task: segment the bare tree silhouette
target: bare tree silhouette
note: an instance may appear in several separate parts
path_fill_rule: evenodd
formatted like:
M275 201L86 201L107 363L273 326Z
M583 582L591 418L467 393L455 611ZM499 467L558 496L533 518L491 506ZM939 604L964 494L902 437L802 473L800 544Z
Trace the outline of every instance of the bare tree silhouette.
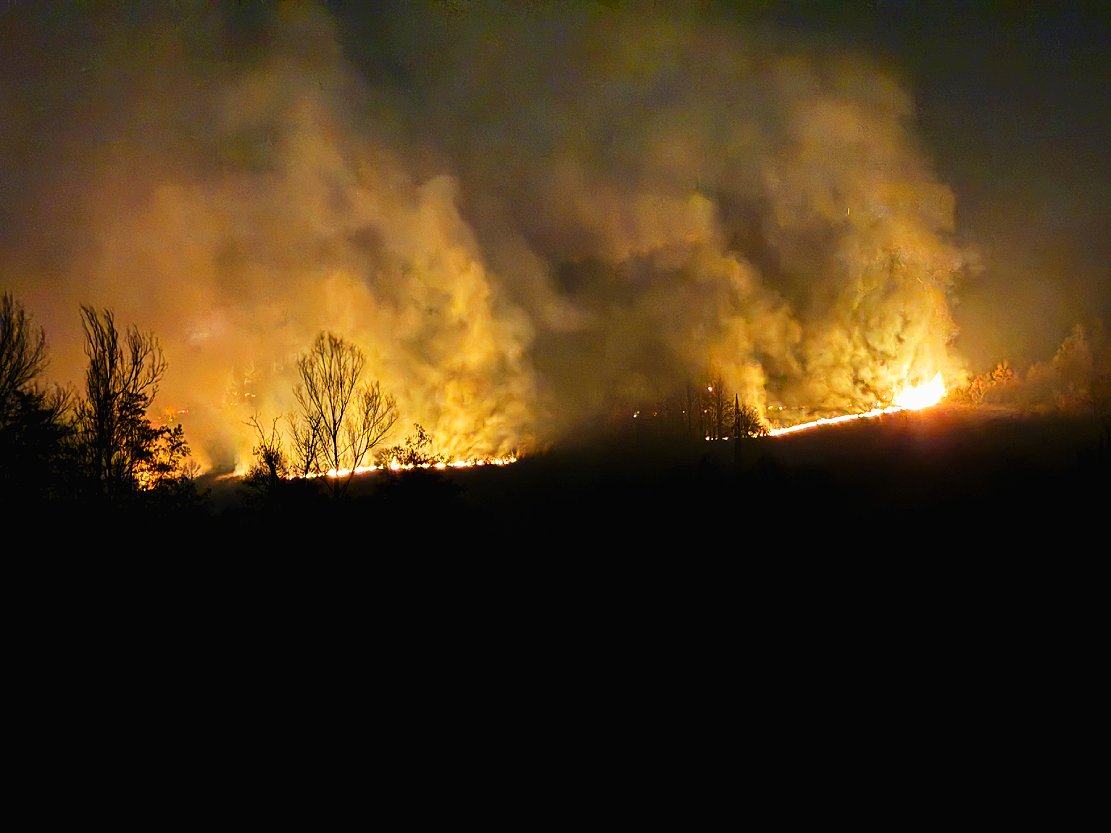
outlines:
M111 497L144 491L179 491L191 482L197 471L189 462L190 451L181 426L156 426L146 417L168 366L156 336L131 326L121 334L111 310L100 311L83 304L81 310L88 366L86 372L84 398L77 404L76 421L78 445L89 478L101 495Z
M9 293L5 293L0 300L0 424L6 421L17 405L17 393L26 390L45 369L48 362L48 357L45 334L41 327L35 326L21 304Z
M313 470L321 473L332 472L333 495L346 490L355 469L365 463L370 452L392 429L399 416L395 398L382 392L379 382L362 382L366 362L365 355L358 347L329 332L323 332L318 335L310 349L298 358L299 383L293 389L300 410L290 418L295 459L306 474ZM346 469L347 477L339 476Z
M48 365L48 353L45 334L12 294L6 292L0 299L0 501L10 507L16 502L36 501L57 493L69 471L63 460L68 453L72 424L72 392L68 389L41 386L38 381Z

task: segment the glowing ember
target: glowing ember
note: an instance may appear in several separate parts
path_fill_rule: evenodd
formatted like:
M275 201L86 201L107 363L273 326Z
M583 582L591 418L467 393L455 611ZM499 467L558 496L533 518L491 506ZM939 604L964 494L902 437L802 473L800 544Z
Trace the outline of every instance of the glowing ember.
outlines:
M774 428L768 431L770 436L777 436L809 429L826 425L837 424L854 420L873 418L906 410L920 410L937 404L944 396L946 392L941 374L937 373L929 382L905 388L894 399L895 404L884 407L878 407L862 413L826 418L781 428Z

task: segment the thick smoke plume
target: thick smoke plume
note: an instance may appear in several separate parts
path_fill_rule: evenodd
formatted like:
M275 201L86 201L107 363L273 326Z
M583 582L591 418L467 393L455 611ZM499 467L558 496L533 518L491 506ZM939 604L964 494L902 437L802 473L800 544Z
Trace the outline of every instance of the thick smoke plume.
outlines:
M4 282L47 328L57 378L80 379L79 303L104 307L160 337L170 366L158 402L188 411L186 433L202 461L220 467L243 464L251 446L245 419L290 411L295 358L321 329L334 331L364 348L373 377L397 396L404 424L421 423L448 455L489 454L541 446L603 423L608 414L667 395L714 369L745 403L829 413L874 406L906 383L962 377L948 302L967 260L953 242L954 200L914 138L913 102L897 81L862 57L777 41L710 14L588 4L416 4L349 13L300 3L277 7L174 5L147 17L115 11L12 15L5 22L4 79L26 78L0 98L10 130L0 146L0 266Z

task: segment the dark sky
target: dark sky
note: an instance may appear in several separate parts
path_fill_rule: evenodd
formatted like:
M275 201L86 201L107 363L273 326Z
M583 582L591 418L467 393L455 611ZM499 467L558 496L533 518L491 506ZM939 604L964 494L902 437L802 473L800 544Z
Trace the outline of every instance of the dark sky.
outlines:
M59 370L79 367L76 302L110 305L162 333L181 388L224 389L224 367L278 367L325 325L358 332L417 420L457 435L497 428L496 447L512 442L521 429L595 415L613 402L655 395L714 360L750 401L831 410L869 406L915 376L947 368L948 336L973 374L1006 359L1017 367L1047 360L1075 327L1111 322L1111 75L1109 14L1097 3L541 2L110 3L0 2L0 285L18 292L49 330ZM274 378L275 408L288 380Z

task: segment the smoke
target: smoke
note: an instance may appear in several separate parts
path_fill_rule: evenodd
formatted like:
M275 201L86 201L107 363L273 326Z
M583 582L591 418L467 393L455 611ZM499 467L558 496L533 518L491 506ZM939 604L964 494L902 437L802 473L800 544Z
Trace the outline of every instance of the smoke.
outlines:
M149 16L103 11L11 15L4 25L4 77L27 80L0 98L5 118L23 137L0 143L0 275L49 332L55 377L80 380L79 304L94 303L160 337L170 366L157 402L188 411L186 434L202 462L221 467L244 462L252 439L244 421L256 412L266 419L290 411L295 358L326 328L365 350L371 375L398 398L403 424L421 423L449 455L488 454L542 446L593 426L613 409L662 397L713 369L747 403L763 408L774 403L821 414L868 407L941 371L953 382L963 377L949 304L969 257L954 244L954 200L914 138L913 100L894 78L860 56L784 42L707 13L660 11L655 6L414 4L348 12L304 4L249 8L175 4Z
M1081 415L1092 416L1111 421L1111 339L1101 324L1088 327L1078 324L1061 343L1051 358L1034 362L1016 372L1012 369L1005 373L996 372L996 379L984 386L984 402L1028 413Z

